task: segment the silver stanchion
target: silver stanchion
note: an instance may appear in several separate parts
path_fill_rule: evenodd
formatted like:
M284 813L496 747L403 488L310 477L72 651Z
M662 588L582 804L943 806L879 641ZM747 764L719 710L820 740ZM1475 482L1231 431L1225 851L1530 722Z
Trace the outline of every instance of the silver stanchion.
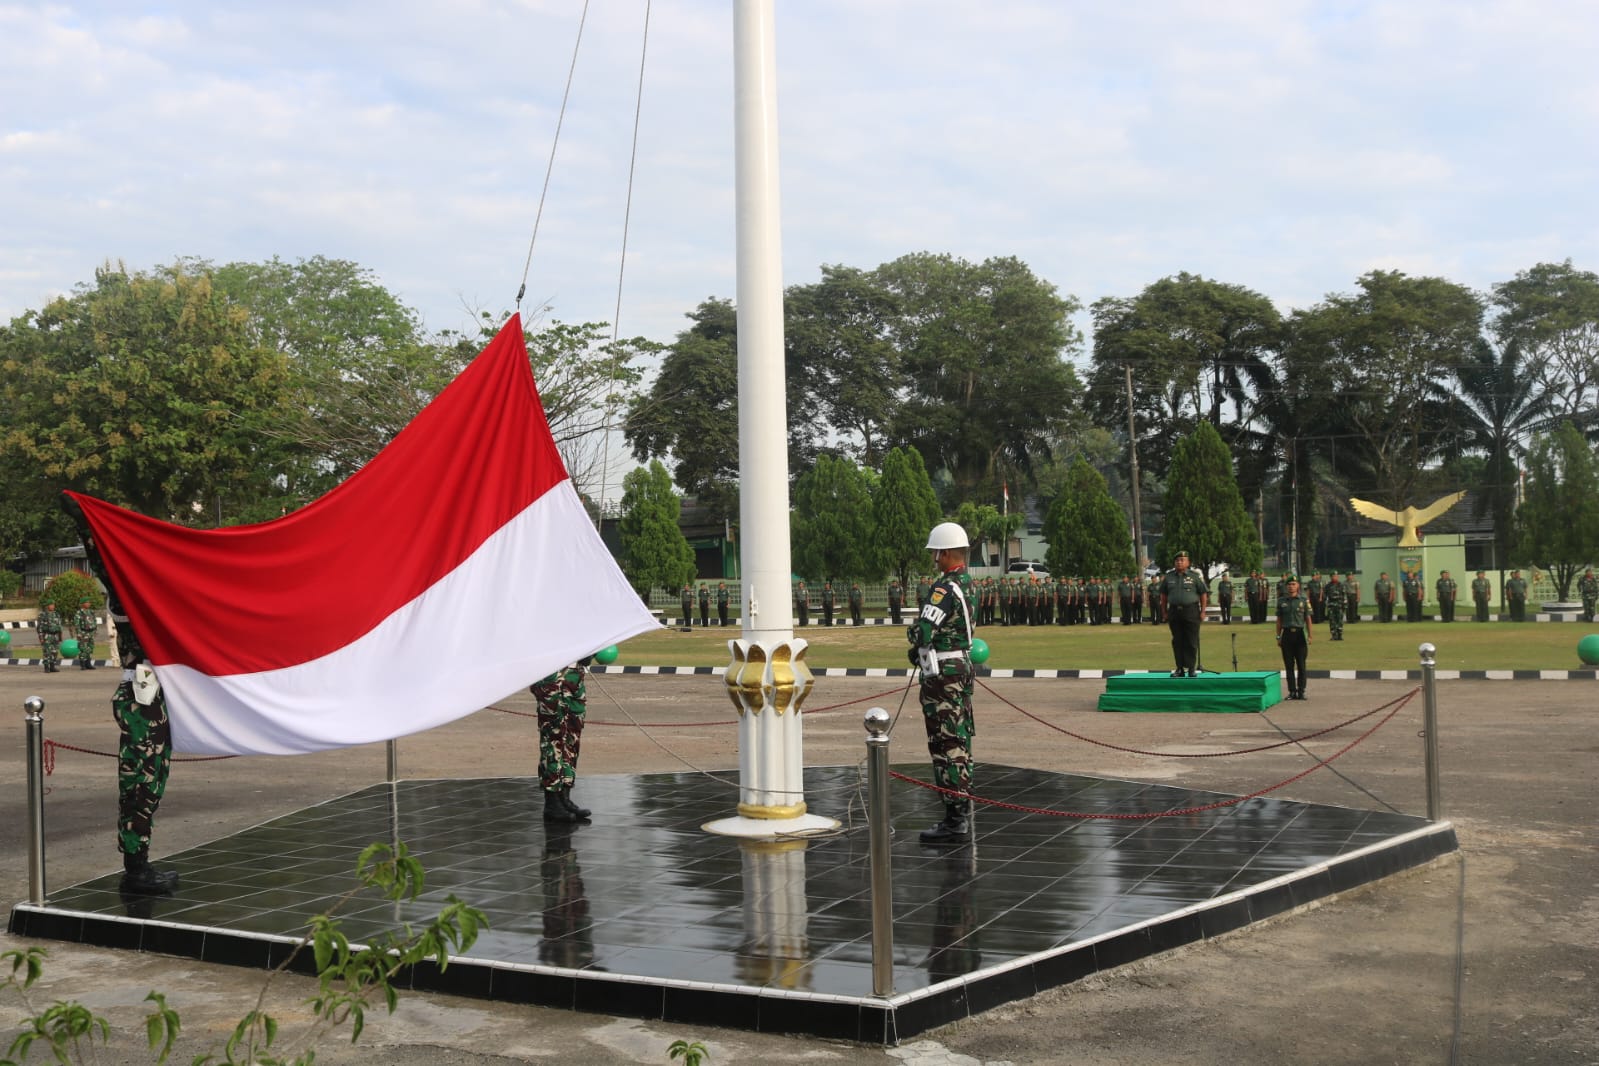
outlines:
M45 703L41 697L31 696L24 700L26 731L26 772L28 796L29 902L37 906L45 903L44 785L43 756L43 714Z
M1427 797L1427 816L1430 821L1438 821L1442 816L1441 791L1439 773L1437 730L1436 671L1436 647L1430 643L1422 643L1419 648L1423 681L1424 707L1423 732Z
M864 722L867 733L867 816L869 825L872 916L873 994L882 998L893 993L893 924L888 750L891 715L885 709L874 707L866 713Z
M391 739L386 742L386 782L392 785L397 783L398 767L397 740Z

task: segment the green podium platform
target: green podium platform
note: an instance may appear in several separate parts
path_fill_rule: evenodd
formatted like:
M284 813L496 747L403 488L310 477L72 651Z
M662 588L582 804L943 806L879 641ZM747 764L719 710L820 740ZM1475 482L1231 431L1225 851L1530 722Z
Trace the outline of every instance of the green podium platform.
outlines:
M1107 677L1105 690L1098 700L1098 710L1124 712L1259 713L1280 702L1282 697L1281 675L1274 670L1226 673L1206 673L1194 678L1175 678L1161 672L1131 673Z

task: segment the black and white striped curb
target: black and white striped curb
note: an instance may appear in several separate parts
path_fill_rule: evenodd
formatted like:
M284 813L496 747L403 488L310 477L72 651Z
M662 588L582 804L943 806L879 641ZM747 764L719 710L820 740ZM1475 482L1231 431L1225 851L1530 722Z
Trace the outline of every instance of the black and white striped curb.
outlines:
M1437 680L1517 680L1521 681L1554 680L1599 681L1599 666L1569 670L1461 670L1437 669ZM978 667L976 673L978 677L998 679L1097 680L1132 673L1166 673L1162 670L1082 669L1011 669ZM657 676L724 676L727 668L719 666L688 666L596 665L589 667L594 674ZM1306 678L1326 680L1422 680L1419 670L1307 670ZM894 668L818 668L811 671L813 677L898 678L909 679L917 675L915 670ZM36 658L0 658L0 666L41 668L41 661ZM113 665L108 659L94 659L95 667L108 668ZM76 669L76 661L63 659L61 670Z
M1570 670L1436 670L1436 678L1442 680L1599 680L1599 666ZM1166 671L1138 671L1115 669L1008 669L979 667L976 672L979 677L998 679L1051 679L1096 680L1132 673L1162 673ZM592 665L589 672L603 674L659 676L723 676L727 667L687 666ZM1311 679L1332 680L1421 680L1419 670L1308 670L1306 676ZM810 671L816 677L911 678L917 674L915 670L892 668L821 668Z

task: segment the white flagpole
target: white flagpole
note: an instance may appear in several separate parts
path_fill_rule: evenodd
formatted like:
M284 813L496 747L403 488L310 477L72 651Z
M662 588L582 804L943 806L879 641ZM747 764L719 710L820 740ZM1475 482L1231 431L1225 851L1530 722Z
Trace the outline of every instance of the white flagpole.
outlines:
M744 601L742 638L728 642L732 658L724 681L740 717L740 800L737 817L710 823L709 830L739 836L768 837L834 827L839 823L805 813L800 707L813 680L804 659L807 642L793 635L783 323L773 0L734 0L736 212L741 537L739 544Z

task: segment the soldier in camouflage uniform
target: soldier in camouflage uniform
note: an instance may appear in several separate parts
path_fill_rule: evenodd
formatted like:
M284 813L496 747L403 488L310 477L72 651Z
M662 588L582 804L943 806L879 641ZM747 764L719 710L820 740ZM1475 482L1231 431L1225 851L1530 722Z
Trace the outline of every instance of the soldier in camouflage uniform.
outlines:
M588 819L592 812L575 804L569 797L575 778L586 707L585 675L593 657L588 656L540 680L529 688L536 700L539 735L539 776L544 795L543 819L553 822L574 822Z
M716 594L716 601L719 626L726 628L729 624L729 614L731 595L725 581L719 582Z
M699 584L697 597L701 627L706 629L709 625L711 598L708 586L703 582Z
M97 621L91 600L85 598L80 601L80 605L73 619L73 629L79 648L76 663L79 668L85 670L95 669L93 661Z
M169 778L172 752L171 731L164 695L141 641L107 576L91 531L76 502L64 497L63 506L76 524L91 567L107 587L107 610L118 631L118 655L124 676L112 696L112 712L119 729L117 844L125 865L120 890L133 895L163 895L172 893L180 883L177 872L158 870L147 861L154 818Z
M693 621L693 614L694 594L691 584L685 583L680 592L680 603L683 620L683 628L687 629L692 627Z
M62 621L53 604L43 603L36 618L36 628L40 639L44 673L58 672L61 660L60 647L62 636Z
M804 581L800 580L796 584L794 594L797 623L801 628L809 624L809 614L810 608L808 591Z
M1582 620L1592 624L1595 620L1596 609L1599 609L1599 579L1590 566L1578 583L1579 596L1583 604L1583 611Z
M946 522L934 527L927 542L940 573L917 620L908 627L909 659L921 670L920 696L935 784L960 795L943 794L945 818L919 836L927 844L958 844L970 839L969 815L972 774L971 744L975 729L971 699L975 675L970 656L973 629L967 591L970 580L965 567L969 541L962 525Z
M1358 579L1354 572L1349 572L1345 576L1346 623L1353 624L1360 620L1360 601L1361 591Z
M1342 642L1347 602L1347 589L1334 571L1323 591L1326 616L1331 640Z
M902 612L904 604L904 588L896 577L889 582L887 590L887 598L892 624L902 624Z

